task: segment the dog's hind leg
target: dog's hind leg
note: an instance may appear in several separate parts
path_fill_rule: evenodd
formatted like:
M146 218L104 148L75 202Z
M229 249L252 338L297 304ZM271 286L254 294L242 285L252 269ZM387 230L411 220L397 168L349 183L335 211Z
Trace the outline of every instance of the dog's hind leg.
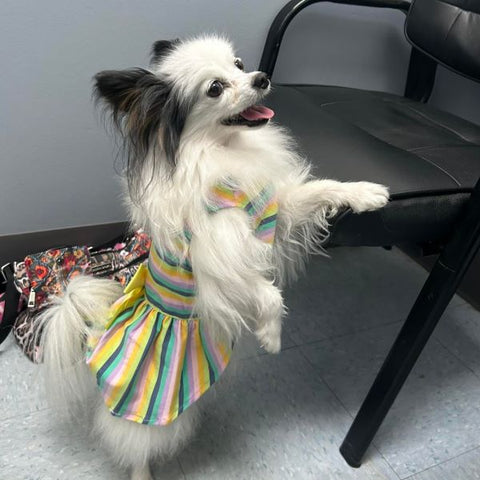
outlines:
M260 240L253 234L249 218L243 210L230 208L223 210L211 216L208 228L193 237L190 251L197 284L196 310L211 335L222 335L226 341L234 340L240 333L242 326L249 327L249 323L253 326L258 340L268 353L279 353L281 346L281 331L284 308L281 292L272 282L271 249L267 243Z
M198 417L198 408L196 404L192 405L171 423L165 426L145 425L121 418L113 416L99 397L95 413L94 434L98 436L102 445L106 448L117 465L129 470L131 480L154 480L150 469L152 462L158 459L165 461L172 457L187 443L194 433Z

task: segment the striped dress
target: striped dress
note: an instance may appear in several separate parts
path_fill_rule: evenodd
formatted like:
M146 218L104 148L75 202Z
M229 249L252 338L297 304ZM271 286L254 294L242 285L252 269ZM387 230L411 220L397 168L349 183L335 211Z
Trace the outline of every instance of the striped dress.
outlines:
M165 425L170 423L192 404L216 382L228 364L232 346L212 341L195 312L195 279L189 256L179 260L174 254L152 247L147 264L143 264L126 288L123 296L112 305L109 320L101 337L88 339L87 362L94 375L107 407L113 415L147 425ZM272 187L266 187L254 198L249 199L244 193L225 184L212 187L211 201L205 206L210 214L226 208L240 208L248 213L255 236L272 245L274 239L277 210L277 201ZM186 233L184 240L187 253L191 235Z

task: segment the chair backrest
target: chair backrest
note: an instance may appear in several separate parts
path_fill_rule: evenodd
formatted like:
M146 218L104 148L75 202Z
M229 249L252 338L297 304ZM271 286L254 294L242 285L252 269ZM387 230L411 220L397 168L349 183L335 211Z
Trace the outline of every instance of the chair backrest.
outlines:
M406 22L405 31L408 40L418 49L422 51L440 63L462 75L480 82L480 0L413 0Z

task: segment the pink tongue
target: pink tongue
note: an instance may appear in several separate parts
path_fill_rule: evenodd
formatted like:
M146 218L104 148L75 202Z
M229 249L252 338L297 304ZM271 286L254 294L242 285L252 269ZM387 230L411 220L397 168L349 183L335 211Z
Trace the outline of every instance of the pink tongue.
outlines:
M252 121L266 119L271 119L274 115L274 111L264 106L259 105L255 105L248 108L240 113L240 116L247 120Z

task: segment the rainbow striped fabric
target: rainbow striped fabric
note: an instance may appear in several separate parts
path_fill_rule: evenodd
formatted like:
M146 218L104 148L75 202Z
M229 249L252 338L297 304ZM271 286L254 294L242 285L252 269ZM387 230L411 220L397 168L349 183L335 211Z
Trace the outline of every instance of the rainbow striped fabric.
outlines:
M143 264L126 288L123 296L112 305L110 317L103 334L98 338L88 338L87 363L94 374L106 404L113 415L147 425L165 425L170 423L192 404L216 382L228 364L232 346L212 341L195 312L195 279L189 257L181 260L171 253L162 251L152 246L147 265ZM243 193L222 184L212 189L212 201L206 207L212 214L224 208L242 208L249 214L256 236L271 245L274 239L277 209L277 204L273 189L269 187L262 190L258 196L251 200ZM186 234L187 243L191 235Z
M210 212L214 213L222 209L229 208L240 208L246 211L249 215L251 219L253 228L256 236L266 243L272 244L274 240L276 223L278 210L278 204L273 186L268 185L262 189L258 195L251 199L246 194L240 190L234 189L227 184L218 184L212 189L211 202L207 207Z

